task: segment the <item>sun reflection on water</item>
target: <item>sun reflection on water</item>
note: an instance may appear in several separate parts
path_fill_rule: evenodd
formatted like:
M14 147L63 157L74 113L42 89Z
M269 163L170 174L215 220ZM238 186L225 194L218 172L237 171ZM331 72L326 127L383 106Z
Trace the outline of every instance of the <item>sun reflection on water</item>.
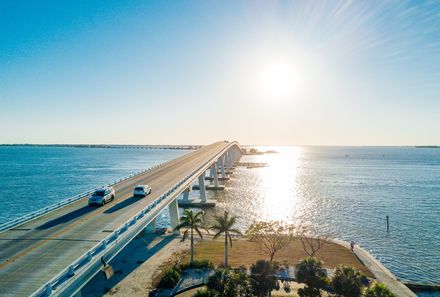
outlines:
M296 214L299 209L298 204L298 178L300 174L300 161L302 152L300 147L277 147L276 150L280 154L271 154L265 155L269 166L259 171L260 176L262 197L261 206L264 219L271 220L290 221Z

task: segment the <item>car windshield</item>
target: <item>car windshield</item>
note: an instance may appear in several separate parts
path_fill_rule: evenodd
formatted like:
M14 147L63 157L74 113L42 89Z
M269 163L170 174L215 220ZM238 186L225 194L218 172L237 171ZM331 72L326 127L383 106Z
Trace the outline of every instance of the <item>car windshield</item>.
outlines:
M145 189L142 187L136 187L135 190L138 191L142 191Z
M105 191L103 190L97 190L99 191L94 191L96 192L92 195L95 196L104 196L105 195Z

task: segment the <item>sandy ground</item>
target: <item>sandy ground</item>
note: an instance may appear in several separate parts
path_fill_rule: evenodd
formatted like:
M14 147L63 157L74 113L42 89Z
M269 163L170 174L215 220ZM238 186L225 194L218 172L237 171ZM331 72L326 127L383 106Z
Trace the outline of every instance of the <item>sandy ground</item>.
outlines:
M125 249L120 253L109 263L113 268L114 272L114 276L107 281L103 273L98 273L83 289L81 293L84 296L147 296L152 287L151 282L155 273L159 268L161 264L167 261L173 253L189 249L189 242L184 243L180 242L180 237L173 235L146 234L142 237L133 239Z

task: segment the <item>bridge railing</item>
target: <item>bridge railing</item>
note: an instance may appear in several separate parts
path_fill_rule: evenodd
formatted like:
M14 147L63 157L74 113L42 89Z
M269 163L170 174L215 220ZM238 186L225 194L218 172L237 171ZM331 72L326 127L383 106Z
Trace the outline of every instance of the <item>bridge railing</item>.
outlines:
M91 195L96 189L93 189L60 201L38 210L29 213L23 216L14 219L4 223L0 225L0 233L8 230L23 224L46 214L57 209L65 206L75 202L84 198ZM147 169L142 170L119 179L112 182L102 186L112 186L124 181L132 178L137 177L147 172L175 161L176 160L170 160L153 166Z
M88 251L81 256L62 271L50 280L31 295L33 297L42 297L51 295L53 292L71 278L81 273L81 271L86 271L86 267L91 264L93 260L100 259L105 253L108 250L117 244L117 239L128 234L130 229L143 219L147 220L146 215L155 210L157 206L167 198L172 197L176 190L186 183L187 183L197 178L201 171L214 160L215 160L231 147L238 143L233 142L222 150L209 160L205 162L190 173L173 186L167 191L153 201L101 241Z

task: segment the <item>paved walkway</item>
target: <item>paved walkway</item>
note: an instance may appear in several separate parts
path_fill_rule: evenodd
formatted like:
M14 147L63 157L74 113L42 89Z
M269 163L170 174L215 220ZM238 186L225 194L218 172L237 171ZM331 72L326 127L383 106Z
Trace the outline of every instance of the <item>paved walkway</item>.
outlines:
M383 283L392 291L399 297L417 297L417 295L413 292L401 282L385 267L369 253L361 247L356 244L354 251L355 254L374 275L378 281ZM332 241L349 249L350 249L349 243L339 240L333 239Z

